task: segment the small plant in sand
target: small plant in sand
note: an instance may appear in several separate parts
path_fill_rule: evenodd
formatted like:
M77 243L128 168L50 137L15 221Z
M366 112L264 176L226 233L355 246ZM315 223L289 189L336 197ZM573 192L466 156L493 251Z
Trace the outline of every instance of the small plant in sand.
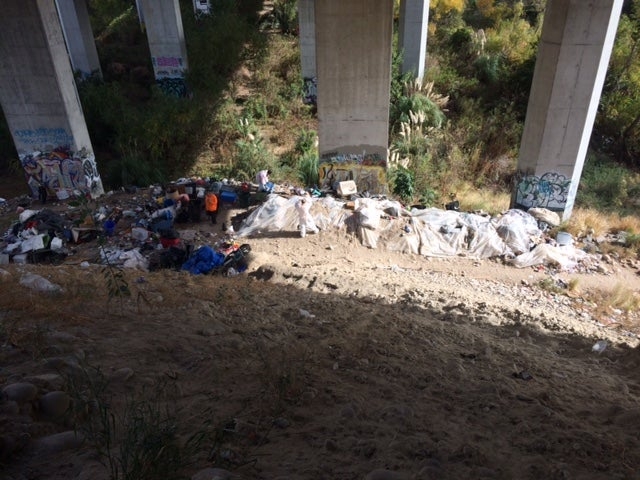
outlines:
M119 300L121 311L124 307L124 298L131 297L132 295L128 282L122 270L112 263L106 250L104 237L100 237L99 246L102 256L104 264L102 269L102 273L107 289L108 298L109 302L114 299L118 299Z
M206 448L204 444L212 437L203 429L187 437L186 441L179 440L176 390L165 381L158 382L151 391L141 390L122 401L109 392L110 383L99 368L82 363L72 375L63 373L73 405L72 418L76 431L82 434L108 470L110 480L137 480L174 479L184 478L184 469L192 463L197 453Z
M551 277L547 277L538 282L538 286L542 289L553 294L562 295L566 295L570 296L578 291L579 281L576 277L567 281L557 278Z

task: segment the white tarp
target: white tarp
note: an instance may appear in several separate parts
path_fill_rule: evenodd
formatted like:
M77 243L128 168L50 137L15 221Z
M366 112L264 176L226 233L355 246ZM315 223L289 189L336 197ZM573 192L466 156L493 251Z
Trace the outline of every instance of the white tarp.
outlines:
M541 243L543 234L534 217L521 210L510 210L495 218L468 213L434 208L406 210L399 202L366 198L355 199L353 211L346 208L346 202L329 197L310 198L312 203L311 214L320 230L345 228L350 233L355 233L363 245L370 248L382 248L396 252L418 254L431 257L466 256L476 258L509 257L513 265L520 268L539 264L552 263L563 269L573 268L581 260L586 257L586 253L571 246L558 247ZM244 221L236 233L239 238L283 231L297 231L298 221L295 206L298 197L285 198L272 193L264 203L254 210Z

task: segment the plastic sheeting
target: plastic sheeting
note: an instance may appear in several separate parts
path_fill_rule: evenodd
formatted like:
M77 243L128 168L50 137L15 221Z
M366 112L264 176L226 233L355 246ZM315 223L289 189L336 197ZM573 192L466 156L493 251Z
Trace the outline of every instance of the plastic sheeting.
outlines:
M468 213L435 208L406 210L399 202L384 199L360 198L355 200L353 210L345 208L346 203L330 197L312 198L311 214L321 230L344 228L357 235L363 245L370 248L382 248L396 252L417 254L430 257L466 256L475 258L508 257L513 265L520 268L544 263L553 263L564 269L572 268L588 254L574 248L558 247L541 243L543 234L533 216L521 210L510 210L495 218ZM257 236L261 234L285 231L296 231L298 221L294 205L299 197L285 198L272 193L264 203L252 212L243 222L235 235L239 237Z

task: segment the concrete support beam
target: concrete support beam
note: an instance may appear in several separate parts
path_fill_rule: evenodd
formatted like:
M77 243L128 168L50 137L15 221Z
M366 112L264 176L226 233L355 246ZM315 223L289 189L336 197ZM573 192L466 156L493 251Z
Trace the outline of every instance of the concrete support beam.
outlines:
M188 68L187 52L180 8L178 0L138 0L138 6L142 13L142 18L147 35L156 81L165 93L180 96L186 95L185 75Z
M391 73L391 54L393 18L393 0L342 0L338 1L317 1L315 7L317 54L319 145L321 184L331 184L344 180L355 180L359 190L382 194L386 189L386 166L388 154L388 129Z
M79 73L82 79L94 74L102 78L102 73L86 2L86 0L56 0L57 5L69 54L74 72Z
M89 191L94 197L103 193L102 184L96 168L92 146L78 96L57 10L55 4L49 0L4 0L0 17L0 101L19 156L27 174L28 181L34 190L43 183L53 193L72 190Z
M518 166L518 181L512 197L512 206L519 208L543 207L559 212L564 221L571 216L598 105L615 37L623 0L549 0L547 4L519 155Z
M315 0L298 0L299 39L301 60L301 72L304 84L304 102L310 104L315 104L317 101L317 83L316 60L315 8Z
M429 0L401 0L399 26L398 47L403 53L402 73L412 72L417 79L421 80L424 76L426 58L429 4Z

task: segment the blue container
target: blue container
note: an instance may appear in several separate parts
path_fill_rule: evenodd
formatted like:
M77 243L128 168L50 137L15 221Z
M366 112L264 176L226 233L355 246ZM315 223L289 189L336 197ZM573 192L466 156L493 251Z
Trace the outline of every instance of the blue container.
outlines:
M103 225L104 231L107 236L111 236L114 234L115 230L116 223L112 220L106 220Z
M222 191L220 194L220 201L223 203L235 203L237 199L237 195L235 192L227 191Z

